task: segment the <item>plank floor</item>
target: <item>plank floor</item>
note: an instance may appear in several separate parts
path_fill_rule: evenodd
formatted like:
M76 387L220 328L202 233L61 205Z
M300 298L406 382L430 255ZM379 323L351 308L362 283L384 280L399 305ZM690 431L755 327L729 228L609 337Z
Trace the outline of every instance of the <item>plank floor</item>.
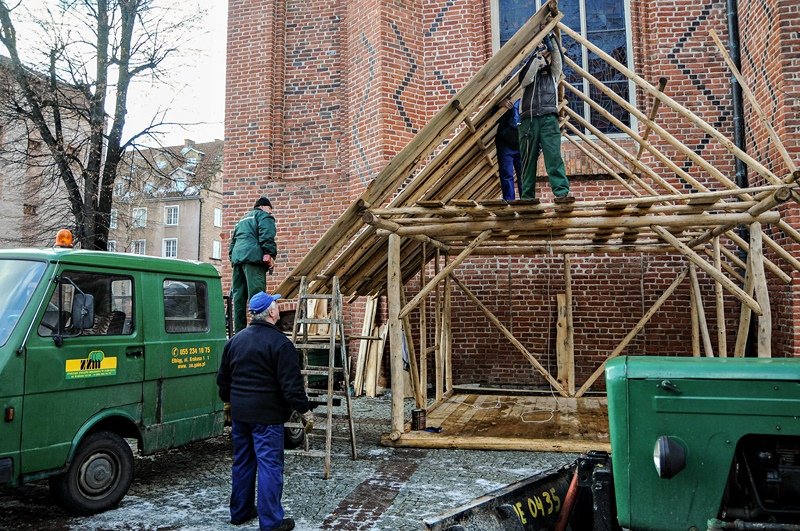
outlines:
M485 449L575 452L585 452L591 450L610 450L608 430L607 403L605 397L583 397L579 399L545 396L458 393L430 407L426 414L426 427L442 429L439 433L424 431L410 431L410 425L398 441L391 441L387 436L382 439L383 445L399 447Z

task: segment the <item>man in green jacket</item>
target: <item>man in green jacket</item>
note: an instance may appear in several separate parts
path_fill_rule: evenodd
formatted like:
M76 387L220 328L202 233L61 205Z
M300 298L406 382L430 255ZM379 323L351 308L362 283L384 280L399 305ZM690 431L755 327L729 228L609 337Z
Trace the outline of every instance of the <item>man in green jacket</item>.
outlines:
M277 252L277 247L275 242L276 230L275 220L272 214L272 204L268 198L262 196L256 202L253 208L234 227L229 248L229 256L232 266L232 296L234 308L234 332L238 332L247 326L246 312L248 302L251 296L265 290L267 272L272 270Z

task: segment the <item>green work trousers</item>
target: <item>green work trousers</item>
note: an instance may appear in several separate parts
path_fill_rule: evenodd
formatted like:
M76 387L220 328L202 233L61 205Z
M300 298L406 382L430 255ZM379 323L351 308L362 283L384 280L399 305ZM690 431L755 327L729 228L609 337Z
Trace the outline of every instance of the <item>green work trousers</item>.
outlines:
M539 155L542 151L551 188L555 196L560 197L568 195L570 190L561 151L561 135L556 114L547 114L523 119L519 127L520 149L522 161L522 199L532 199L536 197L535 192L536 176Z
M234 322L234 333L244 329L247 325L247 307L249 300L252 296L260 291L264 291L266 284L266 274L268 269L266 265L262 263L258 264L254 263L244 263L233 266L232 277L232 291Z

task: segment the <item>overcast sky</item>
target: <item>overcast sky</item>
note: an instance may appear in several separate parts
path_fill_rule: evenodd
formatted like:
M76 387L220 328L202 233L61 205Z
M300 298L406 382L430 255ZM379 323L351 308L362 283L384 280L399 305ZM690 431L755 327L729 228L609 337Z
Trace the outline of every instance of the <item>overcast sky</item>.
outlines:
M188 124L183 127L173 126L165 129L166 134L161 137L162 145L180 145L187 137L199 143L224 138L225 51L226 45L227 0L194 0L208 13L202 18L198 31L185 41L187 53L180 61L174 59L170 64L168 80L170 86L153 87L141 81L132 83L128 98L128 111L125 131L128 136L144 129L159 111L166 110L164 121ZM30 27L16 19L21 54L24 60L32 60L31 54L36 44ZM23 8L40 13L48 6L53 6L56 0L24 0ZM167 4L183 0L164 0ZM8 53L0 45L0 54ZM181 4L184 8L190 4Z

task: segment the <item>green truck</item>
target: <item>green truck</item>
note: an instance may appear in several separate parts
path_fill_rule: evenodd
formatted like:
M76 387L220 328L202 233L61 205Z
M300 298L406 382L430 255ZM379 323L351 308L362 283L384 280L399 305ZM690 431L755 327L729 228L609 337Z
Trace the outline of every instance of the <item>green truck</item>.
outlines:
M713 531L725 529L800 530L800 359L648 357L613 358L606 367L611 454L590 451L571 465L522 480L447 513L425 520L426 529L439 531L542 530L616 530Z
M226 337L224 304L219 273L209 264L126 254L55 248L0 251L0 403L4 415L0 427L0 485L16 485L48 477L53 497L73 514L93 514L116 506L126 493L133 478L133 456L127 440L135 440L140 453L147 454L222 434L224 425L223 405L217 396L216 375Z

